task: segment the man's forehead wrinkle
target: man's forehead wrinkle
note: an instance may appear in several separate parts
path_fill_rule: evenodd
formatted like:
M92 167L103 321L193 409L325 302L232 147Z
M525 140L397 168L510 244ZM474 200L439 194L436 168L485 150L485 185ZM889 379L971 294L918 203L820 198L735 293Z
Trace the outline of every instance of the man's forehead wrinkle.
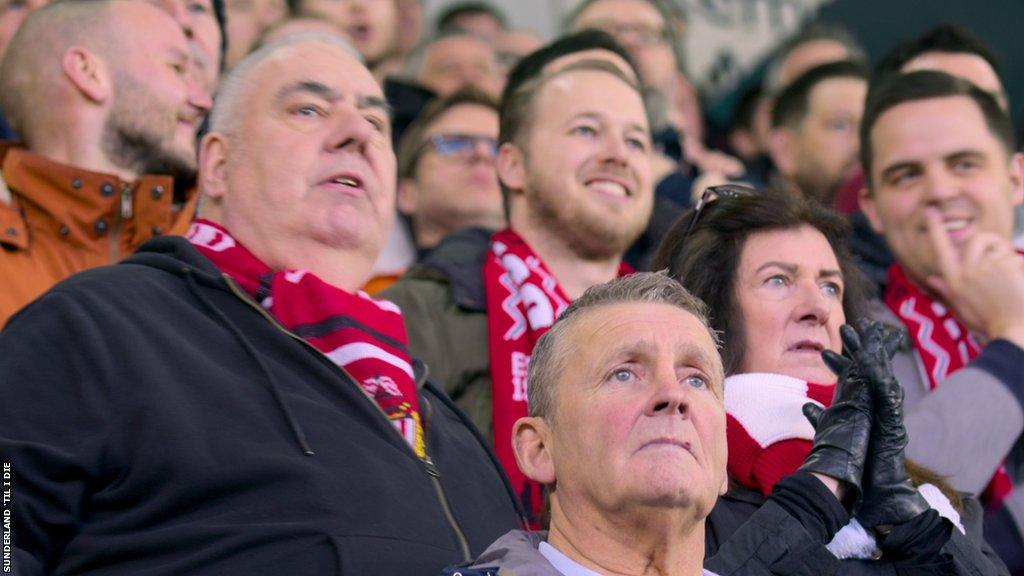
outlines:
M279 89L275 97L278 100L282 100L296 93L310 93L324 98L328 100L334 100L340 98L341 95L335 90L323 83L315 80L299 80L288 84Z

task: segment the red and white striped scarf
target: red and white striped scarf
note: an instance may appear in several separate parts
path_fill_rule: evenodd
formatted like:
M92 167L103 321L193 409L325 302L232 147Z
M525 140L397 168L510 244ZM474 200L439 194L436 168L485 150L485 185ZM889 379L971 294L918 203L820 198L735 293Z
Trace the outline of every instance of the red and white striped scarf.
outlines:
M922 361L930 390L934 390L947 377L967 365L980 354L981 347L970 332L953 314L946 306L934 300L911 282L902 267L897 263L891 266L888 272L888 282L883 301L904 324ZM982 495L982 500L990 507L996 507L1012 491L1012 483L1004 466L1000 466Z
M831 405L835 384L815 384L784 375L765 373L749 373L731 376L725 380L725 403L727 422L728 459L727 466L730 477L741 485L757 490L767 496L780 479L796 471L810 452L815 431L802 412L802 406L810 401L826 407Z
M512 445L512 429L515 422L528 414L527 395L527 376L529 360L536 342L570 304L570 300L543 262L517 233L508 228L493 235L483 270L488 323L490 368L493 395L492 409L495 452L532 520L537 519L543 505L541 487L524 476L518 467ZM620 264L620 275L633 272L627 263Z
M198 218L187 232L188 240L223 272L232 277L239 285L288 330L301 337L324 354L362 386L363 391L375 401L420 458L425 457L425 441L405 327L400 309L391 302L375 300L362 292L352 294L328 284L310 272L302 270L274 271L232 237L226 229L214 222Z

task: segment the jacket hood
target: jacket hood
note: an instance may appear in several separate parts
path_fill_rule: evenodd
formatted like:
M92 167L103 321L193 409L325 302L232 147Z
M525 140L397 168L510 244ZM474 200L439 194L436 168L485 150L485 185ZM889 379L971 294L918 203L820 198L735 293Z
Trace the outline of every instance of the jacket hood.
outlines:
M448 236L418 264L407 273L412 277L441 278L450 284L453 298L457 305L465 309L476 311L486 311L486 303L483 278L483 268L493 230L476 227L456 231Z
M166 271L179 276L191 274L198 279L205 285L218 285L227 290L227 285L223 281L221 272L213 263L199 252L186 238L179 236L165 236L155 238L146 242L133 254L120 263L141 265Z

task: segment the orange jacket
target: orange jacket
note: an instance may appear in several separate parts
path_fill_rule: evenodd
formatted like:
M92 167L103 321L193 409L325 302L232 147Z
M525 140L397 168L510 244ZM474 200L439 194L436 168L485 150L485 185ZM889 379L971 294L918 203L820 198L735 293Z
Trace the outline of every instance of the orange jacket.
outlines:
M194 214L197 195L192 189L183 207L172 207L173 180L166 176L144 176L133 182L126 182L113 175L96 173L60 164L11 144L0 144L0 327L16 311L61 280L85 269L117 262L153 236L164 234L184 234Z

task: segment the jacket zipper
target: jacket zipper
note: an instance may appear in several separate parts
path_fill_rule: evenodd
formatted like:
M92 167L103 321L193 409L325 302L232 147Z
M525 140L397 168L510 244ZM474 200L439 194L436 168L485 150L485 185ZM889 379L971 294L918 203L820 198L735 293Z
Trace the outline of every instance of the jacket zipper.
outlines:
M473 560L467 538L455 518L440 481L440 472L430 456L427 444L426 431L424 429L424 440L425 454L423 458L414 455L424 467L434 487L445 517L456 537L465 561ZM318 355L326 360L352 382L358 382L349 372L342 367L337 365L318 349L302 338L293 333L280 324L273 316L243 293L236 283L229 275L222 273L222 277L234 295L256 311L275 327ZM377 403L370 398L360 388L360 395L376 409L378 413L387 420L387 416ZM401 440L402 445L408 450L413 451L405 439L388 419L388 426ZM417 382L417 389L421 382Z
M132 218L134 213L132 199L132 195L134 186L126 182L120 182L120 218L115 220L111 227L110 236L110 249L111 263L119 262L121 253L120 248L120 238L122 231L124 220L128 220Z

